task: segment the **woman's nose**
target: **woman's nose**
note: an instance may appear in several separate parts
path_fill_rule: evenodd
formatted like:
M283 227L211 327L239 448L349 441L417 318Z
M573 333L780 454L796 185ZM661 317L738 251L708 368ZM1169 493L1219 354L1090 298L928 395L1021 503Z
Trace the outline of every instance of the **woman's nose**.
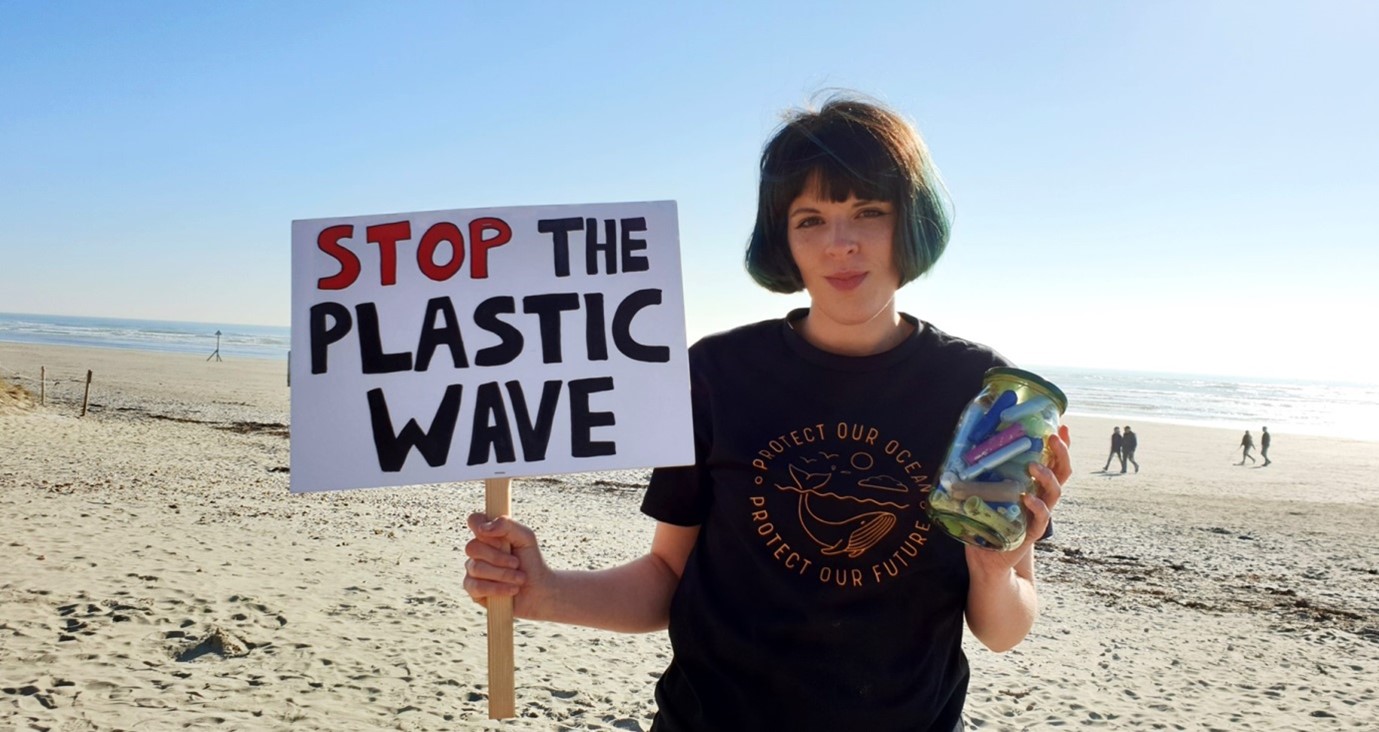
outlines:
M848 222L840 222L833 225L828 232L827 251L831 254L838 255L854 253L858 246L856 231Z

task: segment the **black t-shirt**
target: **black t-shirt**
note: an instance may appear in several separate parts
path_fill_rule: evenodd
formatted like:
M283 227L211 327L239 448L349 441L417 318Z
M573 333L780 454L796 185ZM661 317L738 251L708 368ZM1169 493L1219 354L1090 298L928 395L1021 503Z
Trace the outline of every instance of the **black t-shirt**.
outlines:
M657 686L657 732L759 730L869 730L952 730L960 721L969 672L961 644L968 580L963 546L932 525L924 509L960 411L979 390L985 369L1008 363L995 352L904 316L917 328L912 337L888 352L866 357L843 357L809 345L785 320L766 321L705 338L689 350L697 465L654 470L642 511L661 522L702 527L671 604L669 633L675 656Z

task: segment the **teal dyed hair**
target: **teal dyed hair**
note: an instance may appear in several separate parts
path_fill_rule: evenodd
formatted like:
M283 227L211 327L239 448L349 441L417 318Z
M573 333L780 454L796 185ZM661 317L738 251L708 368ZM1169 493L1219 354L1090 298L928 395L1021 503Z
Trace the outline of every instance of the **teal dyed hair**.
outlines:
M770 291L785 293L799 292L805 286L787 244L788 208L815 175L823 197L839 202L846 201L849 196L892 203L898 211L894 258L902 286L922 275L936 263L946 247L950 230L950 206L938 172L919 133L898 114L876 103L847 97L834 97L815 112L794 111L764 147L760 164L759 202L755 226L746 251L746 268L755 281Z

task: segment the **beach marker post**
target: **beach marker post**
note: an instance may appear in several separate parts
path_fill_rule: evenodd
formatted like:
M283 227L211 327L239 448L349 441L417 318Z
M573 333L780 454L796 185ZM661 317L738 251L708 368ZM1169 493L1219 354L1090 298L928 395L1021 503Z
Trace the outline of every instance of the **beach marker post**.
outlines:
M489 695L489 719L503 719L515 716L515 679L513 597L489 597L487 604ZM486 514L490 520L510 513L510 488L511 478L484 479L485 486Z
M219 329L215 332L216 340L216 346L214 352L206 359L208 363L213 357L216 362L222 362L220 354L220 340L222 333Z
M92 379L92 371L88 369L86 376L81 412L80 416L84 417L87 412L90 387Z
M46 403L46 367L40 366L40 406L44 406Z

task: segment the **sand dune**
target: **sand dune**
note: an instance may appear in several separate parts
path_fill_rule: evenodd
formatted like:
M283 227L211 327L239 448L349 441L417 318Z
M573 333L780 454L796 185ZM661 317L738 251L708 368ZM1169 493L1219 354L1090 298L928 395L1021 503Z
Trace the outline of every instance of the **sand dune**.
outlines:
M0 344L0 371L34 394L40 365L48 368L47 405L10 402L0 413L0 727L17 729L646 730L654 710L652 688L670 652L664 634L625 635L517 621L517 718L500 723L487 720L484 615L460 590L464 516L483 505L481 484L292 496L288 492L287 393L284 364L259 361L212 363L190 356ZM1103 729L1368 730L1379 728L1379 497L1379 444L1276 434L1269 468L1238 467L1235 432L1139 423L1141 473L1101 473L1111 421L1073 417L1075 474L1057 513L1057 536L1039 548L1042 616L1030 638L1011 654L994 655L968 640L974 676L966 715L971 730ZM553 565L596 568L643 552L653 527L637 510L645 470L516 481L513 512L538 530ZM86 369L94 371L89 414L78 418Z

